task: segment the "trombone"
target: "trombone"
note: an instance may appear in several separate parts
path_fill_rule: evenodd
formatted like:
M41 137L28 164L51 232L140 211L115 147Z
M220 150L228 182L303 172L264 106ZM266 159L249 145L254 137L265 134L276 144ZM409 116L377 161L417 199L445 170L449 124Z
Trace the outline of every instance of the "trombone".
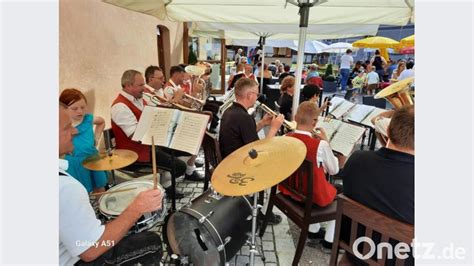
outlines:
M261 108L266 113L275 117L279 115L278 114L270 108L264 104L257 101L257 108ZM285 120L283 121L283 125L287 130L291 131L293 131L295 130L297 126L297 122L295 121L290 121Z
M162 106L175 107L180 109L189 110L191 109L187 107L177 103L174 103L170 101L166 98L158 95L146 92L143 94L150 98L150 101L154 104L158 106ZM143 85L148 89L150 90L154 89L147 84Z

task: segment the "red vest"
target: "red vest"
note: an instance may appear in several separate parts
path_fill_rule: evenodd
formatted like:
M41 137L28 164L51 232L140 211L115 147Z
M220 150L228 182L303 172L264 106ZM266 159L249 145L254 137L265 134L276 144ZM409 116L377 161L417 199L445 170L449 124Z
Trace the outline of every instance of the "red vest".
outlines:
M324 207L330 204L334 199L336 195L336 191L335 187L328 183L322 167L318 168L317 159L317 151L321 140L319 140L307 135L296 133L290 133L286 135L289 136L294 137L304 142L307 148L306 160L313 162L313 203L319 206ZM301 201L302 199L293 194L289 191L284 188L283 186L279 185L279 189L284 195L288 195L297 201ZM304 177L303 183L303 187L306 187L306 177ZM304 188L303 191L307 191Z
M117 149L125 149L135 151L138 155L138 162L151 162L150 155L150 146L144 145L137 142L131 140L123 131L120 127L111 120L112 130L115 136L116 146ZM132 112L135 116L138 122L140 118L142 111L140 110L131 102L125 97L122 95L120 93L113 103L112 106L118 103L122 103L126 105ZM146 105L146 103L143 99L143 104Z

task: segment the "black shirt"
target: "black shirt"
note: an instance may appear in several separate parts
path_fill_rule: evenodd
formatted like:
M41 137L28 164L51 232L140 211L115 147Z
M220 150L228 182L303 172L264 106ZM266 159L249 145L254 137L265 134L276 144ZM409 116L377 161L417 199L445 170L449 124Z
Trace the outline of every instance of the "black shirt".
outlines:
M241 78L245 77L245 74L243 73L238 73L240 74L236 74L233 78L231 82L231 85L230 83L228 88L229 90L235 87L235 83Z
M288 72L286 72L282 73L279 77L279 83L281 84L283 79L288 76L293 76L294 78L294 75Z
M291 121L293 100L293 97L286 93L283 93L280 97L278 103L280 105L279 112L285 116L285 120L287 120Z
M362 204L368 207L378 211L390 217L410 224L414 224L414 156L406 153L400 152L386 148L382 148L376 151L357 151L352 154L346 162L341 174L343 180L343 190L345 195ZM351 228L350 220L343 217L341 228L341 238L348 242ZM368 265L352 256L348 256L354 265ZM374 231L373 239L376 244L380 242L380 234ZM365 230L362 226L359 226L357 235L361 236ZM414 265L413 257L410 257L405 265ZM388 260L386 265L393 265L394 260ZM397 243L391 240L392 246Z
M241 104L234 102L232 106L227 109L222 116L219 135L219 144L222 158L224 158L239 148L249 143L260 139L259 138L256 129L256 123L254 119Z
M414 156L409 154L400 152L386 148L382 148L374 152L372 151L357 151L353 153L347 161L341 175L344 181L344 194L362 204L385 214L393 218L410 224L414 224Z

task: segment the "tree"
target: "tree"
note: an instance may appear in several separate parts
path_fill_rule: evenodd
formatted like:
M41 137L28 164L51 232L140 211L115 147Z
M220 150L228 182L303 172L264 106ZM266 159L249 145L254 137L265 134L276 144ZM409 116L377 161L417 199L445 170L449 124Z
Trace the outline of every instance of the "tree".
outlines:
M191 66L192 65L196 64L198 60L193 48L193 47L192 43L189 48L189 51L188 62Z

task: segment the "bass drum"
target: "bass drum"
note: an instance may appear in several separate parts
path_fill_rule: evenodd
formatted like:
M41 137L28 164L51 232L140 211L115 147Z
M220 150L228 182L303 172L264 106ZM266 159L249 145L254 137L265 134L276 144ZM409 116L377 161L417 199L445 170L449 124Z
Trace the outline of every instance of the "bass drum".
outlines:
M185 206L175 213L171 214L166 223L165 237L168 241L168 245L171 251L195 266L206 265L223 265L237 253L249 238L248 234L251 230L252 222L252 209L249 200L245 197L234 197L222 196L209 190L202 195L193 200L190 206Z

